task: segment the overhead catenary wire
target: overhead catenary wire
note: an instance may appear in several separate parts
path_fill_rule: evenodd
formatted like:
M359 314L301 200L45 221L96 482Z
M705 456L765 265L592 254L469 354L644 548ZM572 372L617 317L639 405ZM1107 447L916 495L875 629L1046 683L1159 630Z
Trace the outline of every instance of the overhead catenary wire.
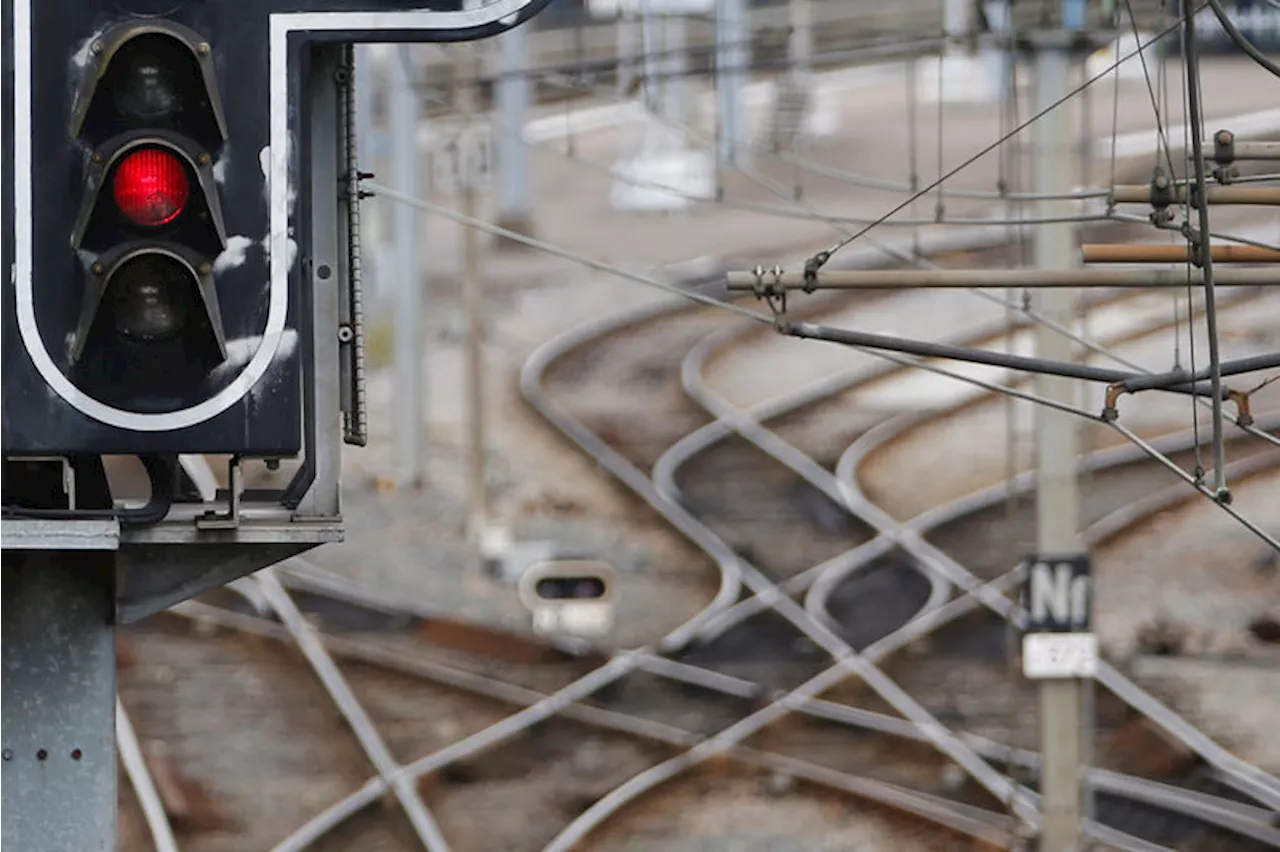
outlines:
M1168 34L1176 31L1184 14L1178 21L1164 28L1155 36L1109 65L1106 69L1088 79L1028 118L1013 129L948 171L938 180L919 190L911 196L853 234L811 258L811 265L819 267L830 259L832 255L878 226L884 224L915 200L932 191L943 181L960 172L991 152L1050 112L1067 102L1081 91L1102 79L1128 60ZM1204 0L1202 0L1196 10L1203 7Z
M853 652L841 639L824 626L813 623L799 606L785 597L774 601L774 609L830 652L840 665L859 675L883 697L907 715L926 717L927 713L888 678ZM1010 787L1005 779L933 721L929 730L933 744L962 766L985 787L1002 798L1015 803L1016 810L1023 819L1034 819L1033 809ZM739 559L738 572L753 591L763 595L775 587L756 569ZM415 775L427 772L454 758L451 748L404 768L406 772ZM448 211L450 215L482 227L489 226ZM482 741L473 737L469 748Z
M1161 33L1161 35L1156 37L1157 39L1163 36L1172 31L1178 24L1174 23L1176 24L1171 24L1170 28L1166 28L1166 31ZM1034 120L1034 118L1029 120L1029 122L1020 125L1020 127L1024 127L1028 124ZM1138 52L1139 55L1141 50L1142 51L1147 45L1143 45L1143 47L1139 47L1139 50L1133 52ZM1123 61L1133 55L1133 54L1128 55L1130 56L1124 56L1126 57L1122 59L1119 61ZM1119 65L1119 63L1115 63L1113 69L1117 65ZM1085 86L1088 86L1089 82L1085 83ZM1152 40L1152 42L1148 42L1148 45L1154 41L1156 40ZM754 316L758 317L761 315L756 315ZM1098 77L1094 78L1092 79L1098 79L1096 78ZM1109 73L1107 72L1102 72L1105 73ZM1091 82L1093 81L1088 81ZM1084 87L1079 87L1082 88Z
M628 185L658 190L697 203L714 203L727 208L734 208L787 218L811 219L839 227L843 234L849 236L842 226L861 226L878 221L870 216L853 216L818 211L811 205L801 203L793 194L772 189L775 193L793 202L793 206L784 207L758 202L725 198L719 193L709 196L696 194L662 183L618 175L612 167L589 160L571 152L557 151L561 155L595 170L612 175L615 180ZM1093 214L1075 214L1065 217L1046 218L1022 217L1015 220L1001 217L952 217L940 216L895 218L881 223L893 227L945 224L961 226L1029 226L1064 222L1099 222L1108 219L1106 211ZM646 118L678 130L689 138L697 139L703 136L697 129L651 111ZM1006 197L994 192L947 190L949 194L964 198L1002 200ZM1107 193L1086 190L1072 195L1062 194L1049 197L1085 200L1107 197ZM791 158L778 152L765 151L767 155L795 165L808 162L802 158ZM884 182L884 186L872 186L876 179L868 179L868 187L905 192L909 190L891 182ZM615 93L602 91L604 96L622 104L631 102ZM521 133L521 130L496 123L501 133ZM1023 194L1024 200L1033 200L1044 196ZM915 201L923 196L924 192L916 192ZM745 175L740 165L734 168Z
M759 323L774 325L774 318L729 302L663 282L656 279L572 252L484 221L465 216L449 208L426 201L371 182L367 182L361 185L368 191L446 218L466 226L475 227L497 236L501 236L576 263L675 295L681 298L730 311ZM1021 390L991 383L950 372L927 363L866 348L870 354L902 364L919 368L1033 403L1069 412L1097 422L1107 422L1099 415L1074 406L1065 405Z

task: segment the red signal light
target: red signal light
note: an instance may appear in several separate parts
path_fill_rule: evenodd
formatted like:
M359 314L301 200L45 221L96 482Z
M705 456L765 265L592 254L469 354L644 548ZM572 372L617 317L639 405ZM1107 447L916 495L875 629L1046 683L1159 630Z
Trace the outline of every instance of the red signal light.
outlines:
M116 170L113 182L113 196L119 210L134 223L144 227L158 227L173 221L181 214L189 198L190 186L187 171L180 159L170 152L157 148L145 148L127 155Z

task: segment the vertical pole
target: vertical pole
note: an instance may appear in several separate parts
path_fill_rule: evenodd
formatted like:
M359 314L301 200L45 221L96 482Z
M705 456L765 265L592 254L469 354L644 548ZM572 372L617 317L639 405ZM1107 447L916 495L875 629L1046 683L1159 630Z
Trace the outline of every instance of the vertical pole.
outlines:
M746 136L742 102L742 95L749 53L747 42L747 12L745 0L716 0L716 82L719 105L719 157L723 165L734 166L741 165L743 144Z
M944 0L943 12L944 22L944 30L947 40L944 46L944 54L948 56L966 54L965 46L962 40L969 32L971 27L970 14L971 0Z
M499 78L495 93L498 114L497 153L498 203L497 222L501 227L526 235L532 235L532 224L527 150L522 134L531 97L532 82L528 74L528 26L518 26L496 37L500 53Z
M474 543L481 540L487 521L487 499L485 475L486 433L484 415L483 300L478 233L474 227L464 226L461 234L464 299L467 327L466 369L467 373L467 405L470 455L469 462L469 505L468 532ZM464 147L460 159L461 208L464 216L477 219L476 186L471 128L476 110L476 81L479 67L477 43L461 44L459 61L456 67L456 103L462 119Z
M813 10L811 0L790 0L788 9L791 31L788 42L788 49L790 65L790 73L793 83L805 87L812 72L813 56Z
M1079 849L1083 814L1081 763L1085 738L1081 681L1077 679L1042 680L1040 691L1041 790L1045 807L1040 849L1044 852L1075 852ZM1037 548L1043 554L1064 555L1081 551L1076 468L1079 449L1079 425L1072 415L1042 406L1036 408ZM1049 112L1033 126L1036 192L1068 193L1074 185L1079 160L1074 156L1072 112L1064 105ZM1041 46L1035 57L1034 111L1041 111L1068 92L1070 56L1063 47ZM1075 265L1077 234L1072 223L1042 225L1035 234L1036 265L1042 269L1063 269ZM1035 308L1046 317L1070 327L1074 322L1077 290L1040 290L1034 294ZM1077 354L1073 341L1043 326L1036 326L1035 341L1037 357L1066 361L1074 360ZM1035 378L1035 392L1045 398L1074 404L1074 385L1070 379L1039 375ZM1039 215L1046 217L1070 215L1071 202L1054 199L1038 202Z
M688 70L688 59L686 49L686 20L680 14L664 15L664 44L665 60L662 64L663 117L668 125L670 135L680 140L679 148L683 148L685 133L683 129L687 121L687 105L685 99L685 80Z
M4 556L2 587L3 733L1 847L29 852L60 852L71 849L109 852L117 847L117 760L115 742L114 554L106 551L6 552Z
M648 9L648 3L642 0L639 19L640 41L640 59L639 63L645 118L641 160L656 153L658 138L666 139L664 134L654 134L657 126L654 116L660 112L662 105L662 92L661 65L656 54L661 50L661 34L654 16Z
M416 487L421 484L424 472L423 447L425 377L423 371L422 270L419 257L422 224L415 210L405 205L396 205L393 215L394 248L397 301L394 336L394 350L397 409L395 446L397 462L395 481L397 487ZM413 195L421 191L417 137L420 126L420 99L416 91L410 51L406 45L400 45L391 61L392 90L390 102L392 186Z
M619 11L616 19L617 35L617 83L619 104L626 105L636 94L637 79L641 72L639 53L641 48L638 43L640 35L638 25L633 13L622 7ZM627 132L629 125L624 125L619 160L625 162L634 158L637 152L636 137L634 133Z
M812 0L790 0L788 6L790 32L787 45L789 68L786 78L776 86L774 110L773 145L784 145L796 151L805 136L807 120L814 108L812 89L813 35L812 26ZM794 124L783 123L786 116L794 116Z

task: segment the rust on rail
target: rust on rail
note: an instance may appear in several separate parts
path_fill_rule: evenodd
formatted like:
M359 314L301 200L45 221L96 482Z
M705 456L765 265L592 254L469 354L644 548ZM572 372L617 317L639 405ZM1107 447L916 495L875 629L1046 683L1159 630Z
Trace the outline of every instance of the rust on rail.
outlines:
M521 664L546 663L567 660L570 655L550 644L509 632L489 627L468 624L460 621L443 618L427 618L420 621L416 627L416 632L421 639L431 645L480 656ZM595 662L603 662L605 655L601 653Z
M1192 259L1192 253L1186 245L1085 244L1081 246L1083 263L1186 263ZM1280 263L1280 250L1250 245L1212 245L1211 256L1214 263Z

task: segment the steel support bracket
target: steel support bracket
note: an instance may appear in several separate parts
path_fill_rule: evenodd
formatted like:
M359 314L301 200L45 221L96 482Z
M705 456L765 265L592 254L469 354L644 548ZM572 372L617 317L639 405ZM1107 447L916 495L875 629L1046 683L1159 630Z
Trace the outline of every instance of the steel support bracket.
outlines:
M1103 421L1108 423L1118 421L1118 401L1121 396L1128 392L1122 381L1107 385L1105 395L1104 406L1100 414Z
M195 518L195 525L198 530L234 530L240 526L240 504L243 487L243 477L240 456L232 456L228 462L228 509L223 515L212 509Z
M1228 390L1227 394L1229 399L1234 402L1237 407L1237 424L1242 427L1250 427L1255 423L1251 411L1250 395L1246 392L1235 390Z

